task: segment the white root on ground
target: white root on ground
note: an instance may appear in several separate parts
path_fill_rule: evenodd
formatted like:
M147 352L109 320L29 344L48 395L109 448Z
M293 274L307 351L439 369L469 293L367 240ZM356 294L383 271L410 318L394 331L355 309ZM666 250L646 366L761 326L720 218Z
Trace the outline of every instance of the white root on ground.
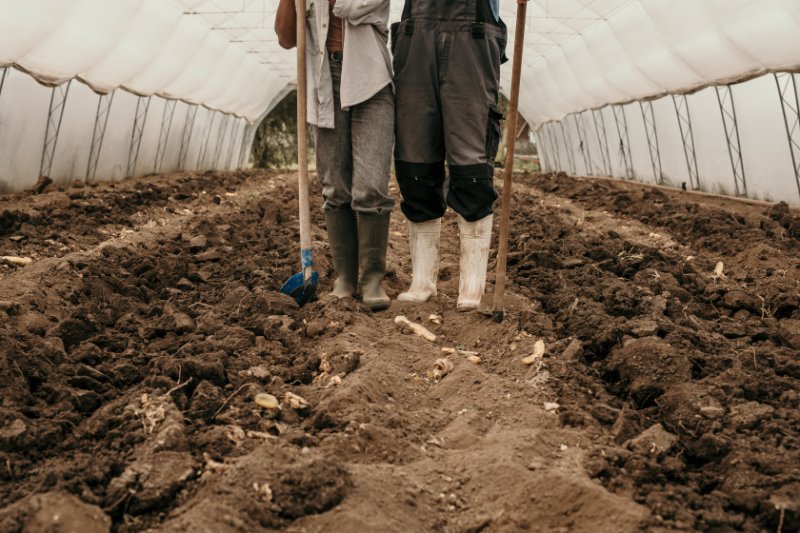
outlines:
M724 279L727 277L724 273L724 263L719 261L715 267L713 277L716 279Z
M437 382L439 381L452 371L454 367L452 362L445 358L436 360L434 367L429 373L430 378Z
M274 411L280 409L280 403L276 397L270 394L264 393L260 393L256 395L254 400L256 404L265 409Z
M408 328L417 335L431 342L435 342L437 340L437 336L429 330L422 326L411 321L406 317L401 315L395 318L395 322L397 325L404 326Z
M441 349L441 352L450 355L455 355L457 354L467 358L471 356L478 356L479 352L463 350L458 349L454 348L449 348L445 347Z
M324 353L320 355L321 361L319 367L320 372L313 380L314 384L323 386L327 388L330 387L341 385L342 381L342 375L338 374L332 375L332 365L330 361L328 353Z
M296 410L304 410L309 408L310 406L309 402L300 396L290 392L286 392L284 396L284 401L288 403L290 407Z
M535 343L534 348L533 354L525 358L520 362L527 366L531 366L543 358L546 348L544 341L540 339Z
M0 263L3 263L15 266L27 266L32 264L33 260L28 257L4 256L0 256Z
M446 347L441 349L441 352L450 355L460 355L470 362L474 364L480 364L481 360L477 352L470 351L460 350L453 348L448 348Z
M254 482L253 487L260 499L266 502L271 503L273 500L273 492L269 484L265 483L261 484Z

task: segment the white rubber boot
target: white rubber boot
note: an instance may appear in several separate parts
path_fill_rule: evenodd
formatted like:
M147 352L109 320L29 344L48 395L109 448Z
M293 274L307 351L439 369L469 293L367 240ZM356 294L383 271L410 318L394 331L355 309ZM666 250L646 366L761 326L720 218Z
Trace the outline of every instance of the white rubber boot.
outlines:
M488 216L476 222L468 222L460 216L458 217L461 245L459 291L457 306L458 311L467 311L477 309L485 290L488 260L492 233L493 215Z
M437 294L436 284L438 279L439 261L439 243L441 231L441 218L421 223L409 223L409 235L412 264L412 282L408 291L398 295L398 301L414 302L418 303L425 302Z

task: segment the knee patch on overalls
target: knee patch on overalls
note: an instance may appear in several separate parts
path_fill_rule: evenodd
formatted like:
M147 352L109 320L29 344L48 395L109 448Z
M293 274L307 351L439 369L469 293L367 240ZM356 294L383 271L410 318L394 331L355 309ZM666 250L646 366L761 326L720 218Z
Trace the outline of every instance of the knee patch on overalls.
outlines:
M401 210L410 222L419 223L443 217L446 210L443 187L444 183L444 162L430 163L410 163L396 160L396 171L397 179L403 199Z
M493 166L486 164L478 164L465 166L450 166L450 180L447 201L448 205L469 222L474 222L482 219L493 212L493 205L498 195L493 183Z

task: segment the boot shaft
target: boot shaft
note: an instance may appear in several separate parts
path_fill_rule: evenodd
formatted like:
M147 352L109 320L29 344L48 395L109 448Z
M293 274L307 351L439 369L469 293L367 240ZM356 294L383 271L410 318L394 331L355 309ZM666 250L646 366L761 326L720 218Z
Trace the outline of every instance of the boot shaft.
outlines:
M359 260L362 272L362 277L374 273L380 273L381 279L385 273L390 218L391 214L387 213L373 214L359 213L358 218L358 236Z
M386 253L387 255L390 212L379 214L358 214L358 230L359 252L361 271L361 289L363 300L373 311L383 310L390 306L390 300L381 286L386 272Z
M414 240L418 237L427 237L435 241L438 248L438 242L440 238L442 219L440 218L420 223L409 222L409 238L413 247Z
M398 299L402 301L419 302L424 302L437 294L436 284L438 279L439 261L439 244L441 232L441 218L421 223L409 223L409 241L412 264L412 282L409 290L401 294Z
M330 250L334 268L337 277L333 293L341 297L355 294L358 282L359 258L358 228L356 214L350 209L325 210L326 221Z
M459 216L459 226L461 246L458 309L467 310L477 308L485 290L488 262L492 233L493 214L475 222L468 222Z
M461 216L458 216L458 220L459 232L462 239L486 239L491 240L493 221L493 215L488 216L475 222L469 222Z

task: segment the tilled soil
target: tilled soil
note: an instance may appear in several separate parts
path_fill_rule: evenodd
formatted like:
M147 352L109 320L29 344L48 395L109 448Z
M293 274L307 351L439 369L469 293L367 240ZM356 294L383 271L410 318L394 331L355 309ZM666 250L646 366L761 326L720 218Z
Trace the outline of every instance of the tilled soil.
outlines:
M521 174L516 185L509 271L512 279L507 318L500 326L479 313L456 314L458 242L455 220L448 214L443 232L439 295L424 306L394 302L390 311L373 314L354 300L330 300L331 272L317 190L313 223L321 299L301 309L276 290L297 268L295 176L289 173L243 172L226 174L156 176L117 184L0 198L0 255L32 257L29 267L0 266L0 531L47 530L55 518L86 531L632 531L800 530L800 215L784 206L762 207L616 182ZM407 285L410 263L402 216L393 219L387 286L394 296ZM399 314L424 325L439 336L432 343L394 325ZM521 363L541 338L547 352L530 366ZM431 373L440 357L449 360L453 368L440 380ZM261 393L281 401L280 410L267 407ZM467 360L463 351L478 353L479 366Z

